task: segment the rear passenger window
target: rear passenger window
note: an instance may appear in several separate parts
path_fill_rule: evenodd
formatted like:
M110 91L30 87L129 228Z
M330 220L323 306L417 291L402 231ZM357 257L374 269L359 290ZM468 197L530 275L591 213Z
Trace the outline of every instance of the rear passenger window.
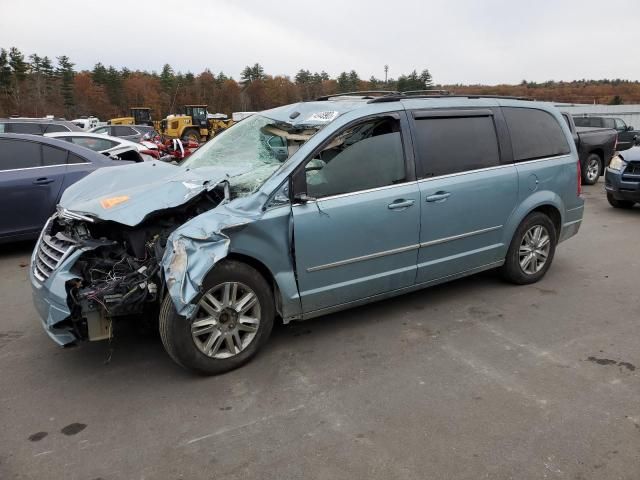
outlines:
M34 123L8 123L8 131L12 133L42 135L42 130L40 124Z
M422 178L449 174L491 167L499 165L499 150L496 132L492 116L469 116L471 117L427 118L416 118L415 123L416 127L417 153L422 165Z
M546 111L530 108L524 108L502 107L507 122L510 134L514 158L517 162L569 154L570 148L563 130L555 117Z
M112 126L114 136L123 136L136 135L137 133L133 128L126 126L114 126L113 128Z
M318 198L364 190L401 183L405 180L406 176L403 149L399 123L397 119L384 117L366 121L351 127L337 134L322 151L318 152L305 166L307 192L310 196Z
M66 127L62 125L54 124L50 124L45 126L45 133L60 132L69 132L70 130Z
M65 165L67 157L67 151L63 150L47 145L42 145L42 157L44 166Z
M88 163L85 159L71 152L69 152L67 162L69 164Z
M40 144L34 142L12 139L2 139L0 142L0 170L11 170L37 167L41 166L41 153Z

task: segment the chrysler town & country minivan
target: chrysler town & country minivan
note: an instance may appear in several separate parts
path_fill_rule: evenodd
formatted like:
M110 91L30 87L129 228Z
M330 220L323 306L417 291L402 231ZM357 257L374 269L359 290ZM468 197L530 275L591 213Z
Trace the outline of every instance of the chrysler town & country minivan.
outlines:
M308 319L498 267L510 282L527 284L541 280L551 265L557 244L578 233L583 214L578 159L570 131L557 110L550 104L509 99L453 96L351 94L293 104L255 114L212 139L179 166L156 161L99 170L66 190L55 213L46 224L33 254L30 271L34 300L46 332L60 345L111 338L118 323L155 316L166 351L180 365L207 375L233 369L250 359L267 340L277 317L287 322Z

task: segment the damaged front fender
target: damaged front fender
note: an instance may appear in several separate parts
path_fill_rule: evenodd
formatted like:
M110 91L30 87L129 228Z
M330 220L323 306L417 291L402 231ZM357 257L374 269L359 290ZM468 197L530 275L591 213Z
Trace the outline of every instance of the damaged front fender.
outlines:
M211 211L188 222L173 232L169 238L162 261L167 288L179 315L189 318L196 312L196 305L192 303L199 293L202 284L206 276L214 266L228 255L231 240L227 234L230 229L246 225L254 220L248 218Z

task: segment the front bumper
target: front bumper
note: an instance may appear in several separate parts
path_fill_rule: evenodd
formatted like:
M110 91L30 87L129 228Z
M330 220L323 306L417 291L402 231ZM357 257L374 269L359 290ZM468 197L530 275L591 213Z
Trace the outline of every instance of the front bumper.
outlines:
M67 281L78 277L69 270L83 251L78 250L69 255L67 259L42 282L34 274L34 260L31 261L29 276L32 288L33 303L40 317L44 330L54 342L61 346L67 346L75 343L78 339L68 319L71 313L66 302L67 296L65 285Z
M640 181L624 181L622 175L619 171L608 168L605 171L605 191L617 200L623 200L636 202L640 202Z

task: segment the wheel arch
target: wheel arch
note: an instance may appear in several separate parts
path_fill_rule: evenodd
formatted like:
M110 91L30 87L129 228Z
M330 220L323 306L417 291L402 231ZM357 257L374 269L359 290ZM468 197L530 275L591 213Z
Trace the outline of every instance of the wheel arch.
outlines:
M518 227L527 216L534 212L541 212L548 216L552 221L556 228L556 232L558 239L560 237L564 216L563 217L564 205L562 200L556 193L549 191L540 191L534 193L519 205L511 216L506 226L504 239L505 247L505 254Z
M233 251L229 251L226 257L226 260L238 261L247 264L259 272L271 287L277 313L282 316L282 296L277 282L275 276L267 266L261 261L256 258L246 254ZM211 269L215 268L215 264Z

